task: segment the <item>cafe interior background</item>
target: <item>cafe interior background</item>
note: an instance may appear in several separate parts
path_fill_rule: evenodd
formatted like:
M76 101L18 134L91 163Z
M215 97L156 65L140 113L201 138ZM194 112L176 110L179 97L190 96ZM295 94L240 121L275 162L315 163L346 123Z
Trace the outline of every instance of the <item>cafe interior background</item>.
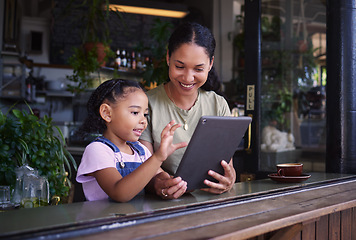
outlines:
M85 22L82 18L88 11L88 6L78 6L82 1L76 1L70 6L71 0L33 0L29 1L13 0L1 0L0 39L1 51L0 102L1 110L5 115L11 105L17 109L28 111L28 105L41 118L48 116L52 118L54 125L59 126L64 136L66 147L78 163L83 149L90 139L81 140L76 137L75 130L84 118L86 101L94 88L107 79L117 77L132 79L140 82L148 89L165 81L166 67L164 62L165 44L172 29L183 20L196 21L209 27L215 35L217 43L215 61L215 66L222 80L222 88L235 116L247 115L249 108L248 104L254 101L254 87L259 86L261 103L258 109L251 109L260 113L258 131L259 141L251 141L251 136L247 132L242 145L235 153L234 159L239 181L251 180L266 177L268 173L274 172L276 163L289 162L302 162L306 172L325 172L326 111L326 2L322 0L261 1L261 32L262 36L261 49L261 83L247 83L245 76L245 55L244 0L208 0L203 2L198 0L180 1L150 1L148 5L167 9L183 11L186 15L182 18L157 16L111 11L109 18L106 22L109 32L107 42L112 52L104 64L100 64L95 60L88 72L73 74L73 70L84 68L81 61L81 46L85 39ZM251 151L259 154L252 154L258 158L253 170L244 168L243 162L251 155ZM119 3L139 6L148 1L110 1L110 3ZM78 89L78 80L85 86ZM88 57L83 61L92 63Z

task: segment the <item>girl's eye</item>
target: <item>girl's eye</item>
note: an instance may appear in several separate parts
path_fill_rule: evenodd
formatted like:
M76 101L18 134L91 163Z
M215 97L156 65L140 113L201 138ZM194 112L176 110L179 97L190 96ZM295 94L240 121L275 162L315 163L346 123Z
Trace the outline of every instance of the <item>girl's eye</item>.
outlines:
M134 115L138 115L139 112L130 112Z
M201 72L205 69L200 68L195 70L198 72Z
M148 118L149 114L147 113L145 113L144 116L146 118Z
M183 69L185 67L177 66L175 67L178 69Z

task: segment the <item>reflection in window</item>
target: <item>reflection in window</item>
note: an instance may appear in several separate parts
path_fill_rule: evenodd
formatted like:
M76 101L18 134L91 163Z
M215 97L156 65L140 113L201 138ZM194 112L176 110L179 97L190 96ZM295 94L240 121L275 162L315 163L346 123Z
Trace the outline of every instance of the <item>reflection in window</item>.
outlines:
M290 162L303 162L305 171L325 171L325 131L326 121L325 117L326 51L326 8L324 3L316 0L312 1L262 1L261 31L262 35L262 46L261 111L261 153L260 170L265 171L275 171L275 163Z

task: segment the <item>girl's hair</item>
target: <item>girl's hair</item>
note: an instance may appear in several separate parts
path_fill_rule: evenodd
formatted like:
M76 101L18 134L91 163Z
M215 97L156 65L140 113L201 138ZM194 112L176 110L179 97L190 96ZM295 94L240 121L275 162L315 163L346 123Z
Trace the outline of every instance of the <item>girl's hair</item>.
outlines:
M216 44L215 39L212 33L208 28L201 25L197 23L191 22L186 22L177 27L170 37L168 44L168 54L169 56L183 44L189 43L193 43L204 48L211 62L213 58ZM209 72L207 80L201 88L207 91L214 91L220 95L222 95L220 91L221 83L219 78L215 70L214 65Z
M78 131L79 134L83 136L87 134L96 133L103 133L106 129L106 123L102 118L99 111L101 104L105 101L110 103L115 104L119 98L125 97L127 93L133 92L138 89L142 90L142 89L138 82L134 81L119 79L114 79L106 81L96 88L94 92L91 95L87 103L87 110L88 114L82 125Z

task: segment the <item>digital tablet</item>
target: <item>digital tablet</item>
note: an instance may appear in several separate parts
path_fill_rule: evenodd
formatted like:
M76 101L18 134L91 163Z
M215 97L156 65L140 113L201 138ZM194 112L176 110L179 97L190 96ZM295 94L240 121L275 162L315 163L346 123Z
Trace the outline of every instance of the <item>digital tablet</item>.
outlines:
M213 170L223 175L224 175L224 171L220 161L224 160L229 163L237 149L248 127L252 120L250 117L228 117L205 116L201 117L184 154L175 174L175 176L180 176L183 180L187 182L187 191L209 187L202 182L206 179L215 182L217 181L207 174L209 170Z

